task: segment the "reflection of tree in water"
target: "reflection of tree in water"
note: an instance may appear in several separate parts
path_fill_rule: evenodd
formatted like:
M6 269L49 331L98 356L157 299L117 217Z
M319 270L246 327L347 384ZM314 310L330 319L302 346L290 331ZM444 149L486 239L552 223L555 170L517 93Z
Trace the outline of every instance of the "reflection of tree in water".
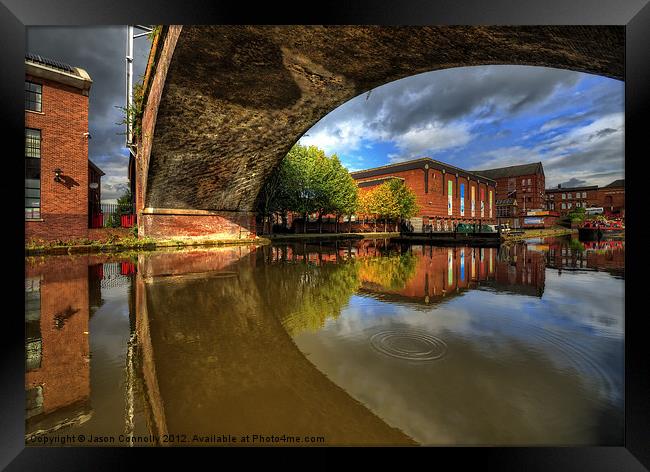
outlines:
M402 289L415 275L417 257L409 253L400 254L392 252L378 257L364 257L353 260L338 259L338 262L330 262L314 264L294 263L286 263L265 264L263 271L265 275L261 280L265 287L261 291L267 299L268 306L273 306L283 325L292 336L304 331L316 331L323 327L328 318L336 319L347 304L351 296L358 291L363 281L377 284L387 289L396 290Z
M382 257L372 257L359 260L360 270L360 276L363 281L379 285L386 289L393 290L402 290L410 280L415 276L417 260L416 256L409 252L405 252L401 254L395 253L390 253Z
M350 298L360 287L357 261L348 260L337 263L313 264L293 264L281 263L265 266L264 270L265 276L261 281L264 285L262 292L269 305L274 306L283 325L292 336L304 331L316 331L324 326L326 319L338 317Z

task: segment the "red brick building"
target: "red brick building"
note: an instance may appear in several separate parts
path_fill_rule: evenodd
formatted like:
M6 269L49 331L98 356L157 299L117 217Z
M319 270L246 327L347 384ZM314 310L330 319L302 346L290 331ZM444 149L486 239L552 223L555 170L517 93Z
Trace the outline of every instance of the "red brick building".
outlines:
M558 212L563 216L576 208L584 208L599 207L599 193L598 186L566 187L559 186L556 188L546 189L546 209L553 210Z
M518 165L500 168L471 171L477 174L496 181L496 199L502 201L515 198L519 215L526 215L527 211L532 210L539 210L545 208L545 200L544 196L545 188L545 177L542 162L537 163Z
M88 101L92 80L85 70L28 53L26 57L25 100L25 232L26 240L36 239L51 240L88 237L89 221L89 176L94 170L88 159Z
M603 208L606 215L613 217L625 218L625 183L624 179L619 179L603 187L598 189L598 198L599 206Z
M450 231L454 224L461 222L491 224L496 223L496 182L489 178L425 157L413 160L350 173L357 182L362 192L393 178L401 179L415 194L419 212L416 218L422 218L422 225L432 224L435 230L443 230L446 226Z
M550 189L546 189L546 208L550 210L558 211L561 215L565 215L575 208L602 208L605 215L611 217L625 217L625 193L624 178L613 182L603 187L594 186L572 187L571 188L558 186L557 188Z

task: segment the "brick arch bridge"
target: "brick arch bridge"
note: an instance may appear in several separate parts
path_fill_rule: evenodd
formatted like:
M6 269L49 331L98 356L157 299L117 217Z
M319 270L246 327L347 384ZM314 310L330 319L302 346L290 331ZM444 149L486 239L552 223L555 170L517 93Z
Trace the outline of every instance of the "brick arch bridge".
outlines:
M321 118L346 101L377 86L418 73L455 67L494 64L534 65L574 70L623 80L624 74L624 28L604 26L443 26L433 27L339 26L166 26L154 40L145 77L145 104L135 165L139 234L160 238L181 236L234 238L254 236L254 203L263 182L296 141Z

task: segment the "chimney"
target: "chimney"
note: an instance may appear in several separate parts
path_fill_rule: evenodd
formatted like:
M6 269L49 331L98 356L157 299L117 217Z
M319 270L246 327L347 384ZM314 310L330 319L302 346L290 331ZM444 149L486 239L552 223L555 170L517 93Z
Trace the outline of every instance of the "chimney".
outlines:
M558 184L557 188L560 189L561 189L561 184Z

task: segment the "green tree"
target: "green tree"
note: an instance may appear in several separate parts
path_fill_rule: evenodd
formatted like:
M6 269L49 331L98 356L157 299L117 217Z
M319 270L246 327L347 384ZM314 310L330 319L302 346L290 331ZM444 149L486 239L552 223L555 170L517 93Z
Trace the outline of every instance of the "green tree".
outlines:
M417 214L418 210L415 194L400 179L392 179L384 183L365 193L361 200L361 209L366 214L374 216L375 220L375 231L376 229L376 218L384 219L384 231L387 231L387 224L389 220L397 222L402 219L407 219Z
M345 214L350 215L357 211L358 203L358 189L356 183L336 155L328 156L320 149L314 146L304 146L295 144L280 164L267 179L257 199L256 207L264 222L263 233L266 229L266 222L271 220L274 214L286 215L289 211L299 213L304 219L302 232L306 232L308 215L318 213L319 229L322 232L322 219L324 215L333 214L337 216L337 231L339 218Z
M336 230L338 233L338 224L342 215L347 215L350 217L356 211L358 204L358 186L347 170L341 163L337 155L330 156L326 165L326 171L323 175L322 186L322 193L324 197L324 203L323 214L331 213L336 216Z
M326 171L318 167L326 161L325 153L321 150L314 146L307 147L300 145L294 145L285 158L287 169L287 178L286 182L288 193L287 197L292 210L302 215L304 219L302 231L306 233L308 215L321 210L323 198L322 191L319 185L322 181L322 174Z
M576 207L571 210L567 215L571 223L577 223L577 224L581 223L585 220L586 216L586 211L584 207Z
M279 214L283 216L283 220L286 221L286 213L292 209L290 179L289 173L291 169L286 160L283 160L278 167L273 170L270 176L266 179L257 199L257 210L262 218L263 224L262 234L266 232L268 222L268 232L272 233L272 222L274 214Z
M389 187L396 202L397 208L397 213L394 217L398 219L398 223L414 216L418 213L419 209L416 200L416 196L414 192L404 184L401 180L394 179L388 182Z

